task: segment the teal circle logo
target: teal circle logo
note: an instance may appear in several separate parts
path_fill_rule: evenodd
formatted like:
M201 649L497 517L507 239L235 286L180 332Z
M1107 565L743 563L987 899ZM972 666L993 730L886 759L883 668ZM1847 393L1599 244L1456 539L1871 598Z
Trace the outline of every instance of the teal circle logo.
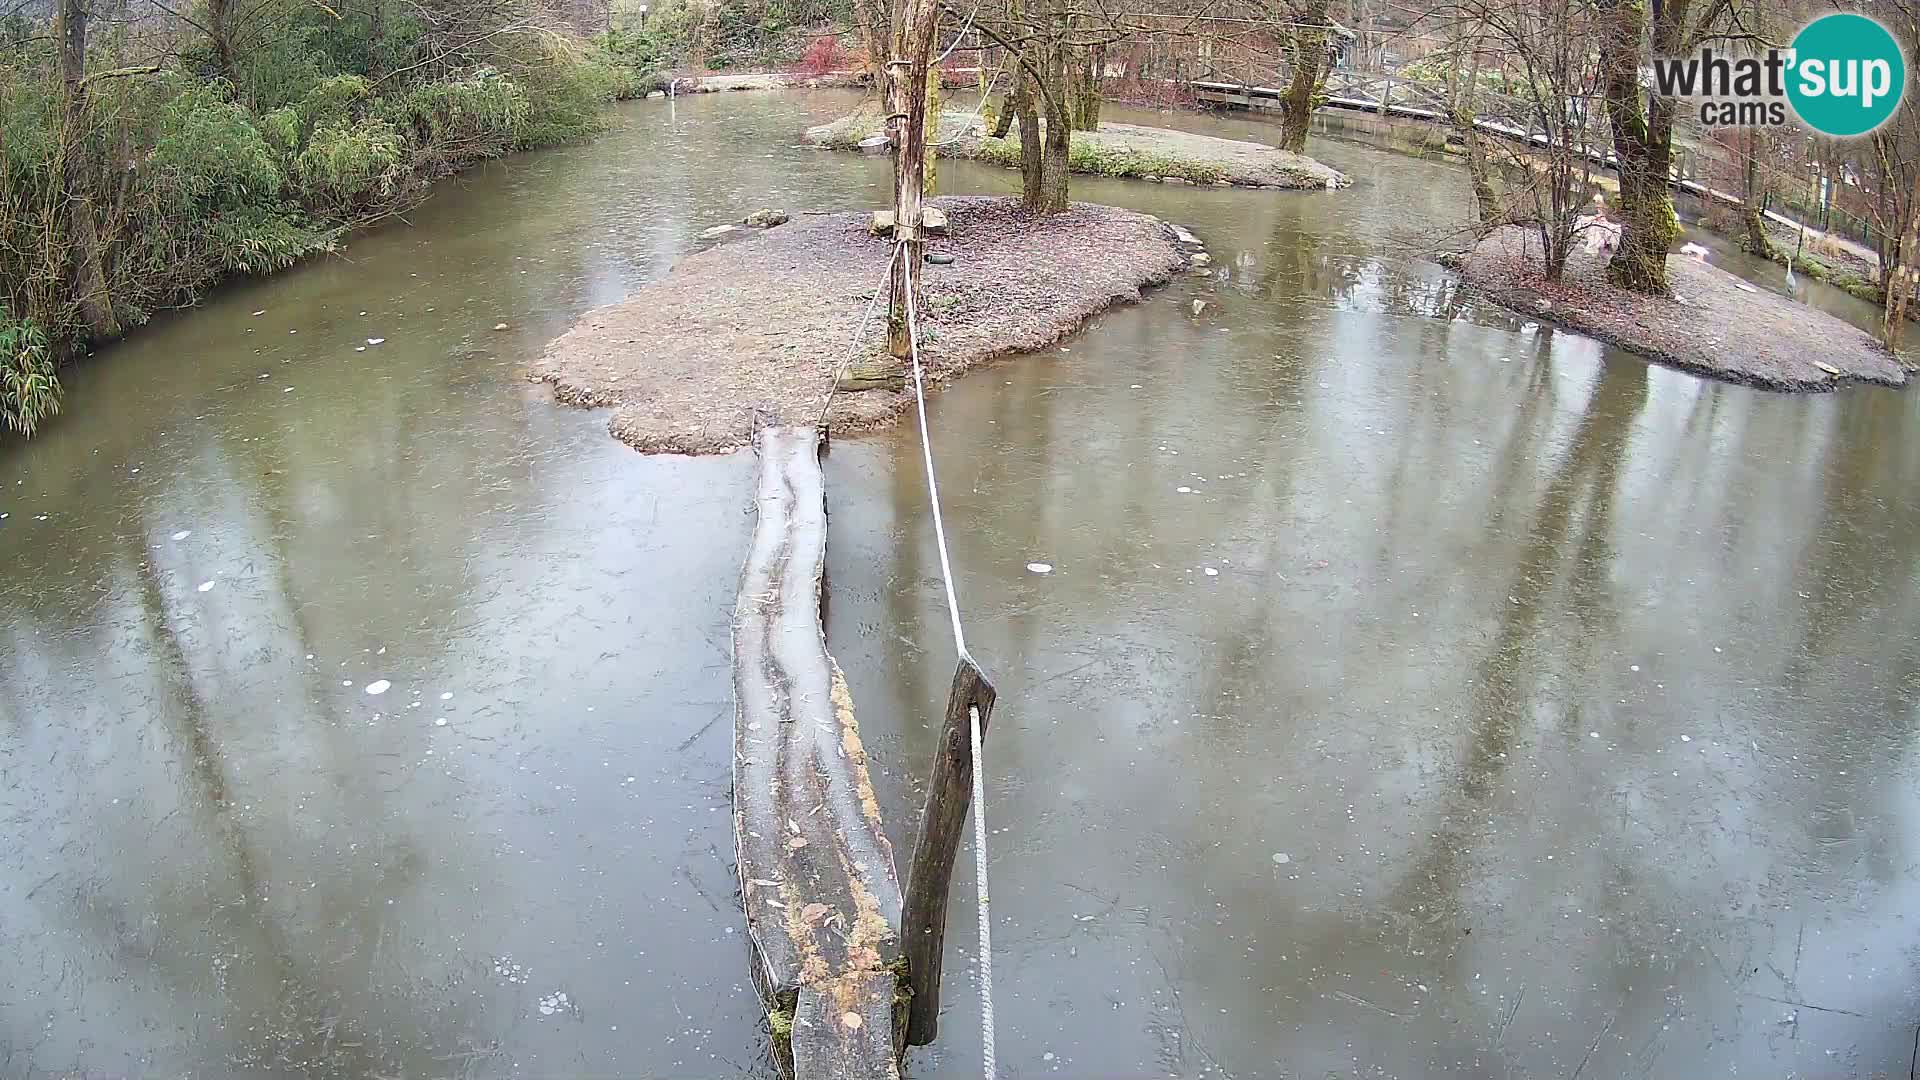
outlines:
M1791 106L1804 123L1820 133L1836 138L1869 134L1890 118L1901 102L1907 79L1906 59L1896 38L1873 18L1851 13L1834 13L1817 18L1805 26L1792 42L1793 58L1786 91Z

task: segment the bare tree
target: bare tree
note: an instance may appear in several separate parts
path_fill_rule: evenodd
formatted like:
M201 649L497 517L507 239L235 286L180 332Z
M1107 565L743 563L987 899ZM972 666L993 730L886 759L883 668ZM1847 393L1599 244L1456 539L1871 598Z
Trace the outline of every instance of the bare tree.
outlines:
M1454 73L1450 89L1452 124L1465 146L1480 235L1505 225L1525 225L1541 243L1542 275L1549 281L1560 279L1579 229L1578 213L1584 202L1589 139L1583 102L1594 92L1598 71L1592 46L1593 20L1591 9L1579 3L1540 4L1531 0L1456 0L1429 15L1451 39L1440 48ZM1491 136L1480 130L1480 115L1487 110L1522 123L1539 138L1520 140ZM1497 91L1482 74L1489 61L1497 70Z

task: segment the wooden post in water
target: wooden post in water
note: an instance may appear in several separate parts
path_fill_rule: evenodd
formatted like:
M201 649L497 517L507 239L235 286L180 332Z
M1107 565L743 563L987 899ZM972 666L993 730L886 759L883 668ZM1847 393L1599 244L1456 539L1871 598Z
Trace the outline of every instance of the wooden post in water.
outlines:
M937 1033L947 909L952 871L965 826L973 785L970 708L978 708L983 742L996 696L995 688L969 656L962 655L957 666L930 773L928 795L910 867L902 918L903 946L912 993L908 1008L907 1045L927 1045Z

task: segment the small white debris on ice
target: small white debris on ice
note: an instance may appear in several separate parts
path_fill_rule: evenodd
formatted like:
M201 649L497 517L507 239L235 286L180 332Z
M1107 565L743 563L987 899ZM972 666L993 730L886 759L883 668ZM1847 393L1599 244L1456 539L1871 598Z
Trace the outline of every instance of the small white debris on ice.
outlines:
M190 530L179 530L172 534L171 540L176 541L183 541L191 535Z
M1026 569L1031 572L1037 574L1046 574L1051 572L1053 568L1051 564L1043 562L1031 562L1027 564Z
M364 688L364 693L375 696L383 694L390 688L391 684L389 680L381 679L369 683Z
M204 593L209 591L214 587L215 583L212 579L202 583L197 587L197 591Z
M1290 854L1282 852L1275 852L1271 857L1273 862L1277 865L1285 865L1290 863Z

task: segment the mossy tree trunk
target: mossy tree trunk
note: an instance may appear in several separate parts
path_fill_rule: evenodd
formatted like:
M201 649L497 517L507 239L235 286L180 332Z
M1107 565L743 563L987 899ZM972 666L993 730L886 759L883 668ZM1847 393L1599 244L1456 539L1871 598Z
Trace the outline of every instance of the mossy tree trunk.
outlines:
M869 81L871 91L880 101L885 101L888 91L885 63L889 54L888 43L891 34L892 20L889 7L883 0L856 0L855 15L862 48L865 55L863 67Z
M922 193L931 196L936 191L937 167L937 149L942 107L942 76L937 66L930 66L927 72L923 124L923 160Z
M56 16L62 86L61 142L56 161L56 186L66 192L66 209L55 221L56 235L48 238L53 251L65 247L67 293L78 306L88 332L96 340L116 336L121 330L106 282L103 253L94 200L95 167L88 138L89 118L86 76L87 26L88 12L85 0L62 0ZM48 327L64 325L65 319L47 319ZM56 304L65 299L58 296L52 298Z
M1480 66L1479 40L1476 35L1465 43L1471 57L1463 82L1456 64L1454 71L1454 84L1449 119L1455 134L1463 145L1480 228L1484 232L1503 224L1505 216L1495 187L1483 137L1477 125L1476 99Z
M1882 336L1889 348L1897 348L1902 340L1913 293L1920 284L1920 170L1916 170L1913 193L1908 205L1908 222L1901 239L1899 257L1885 276L1885 316Z
M1280 148L1295 153L1304 152L1314 110L1328 68L1328 33L1330 0L1307 0L1292 11L1290 62L1292 70L1287 89L1281 100L1281 125Z
M234 18L234 0L206 0L207 31L218 72L222 77L232 81L235 73Z
M1767 194L1766 186L1759 165L1759 157L1767 145L1767 135L1764 131L1754 130L1745 133L1740 141L1744 144L1743 195L1740 213L1743 231L1741 246L1750 253L1769 260L1775 259L1777 254L1765 227L1763 212Z
M1047 75L1042 97L1046 115L1044 127L1045 150L1038 203L1033 208L1043 213L1056 213L1068 209L1069 173L1072 125L1069 93L1068 14L1063 0L1052 0L1047 13L1043 71Z
M1101 80L1105 65L1105 44L1095 44L1088 47L1072 65L1073 81L1072 89L1071 118L1075 130L1093 131L1098 129L1102 105Z
M1598 47L1603 96L1615 144L1622 220L1621 244L1608 264L1608 279L1624 289L1661 295L1669 291L1666 263L1667 251L1680 232L1671 194L1673 104L1657 94L1643 104L1639 75L1648 44L1648 0L1599 0L1600 21ZM1684 20L1684 4L1668 0L1662 18Z
M1023 205L1031 209L1040 209L1045 153L1040 130L1039 112L1034 99L1034 85L1030 74L1021 67L1017 68L1012 104L1019 121L1021 152L1022 195Z

